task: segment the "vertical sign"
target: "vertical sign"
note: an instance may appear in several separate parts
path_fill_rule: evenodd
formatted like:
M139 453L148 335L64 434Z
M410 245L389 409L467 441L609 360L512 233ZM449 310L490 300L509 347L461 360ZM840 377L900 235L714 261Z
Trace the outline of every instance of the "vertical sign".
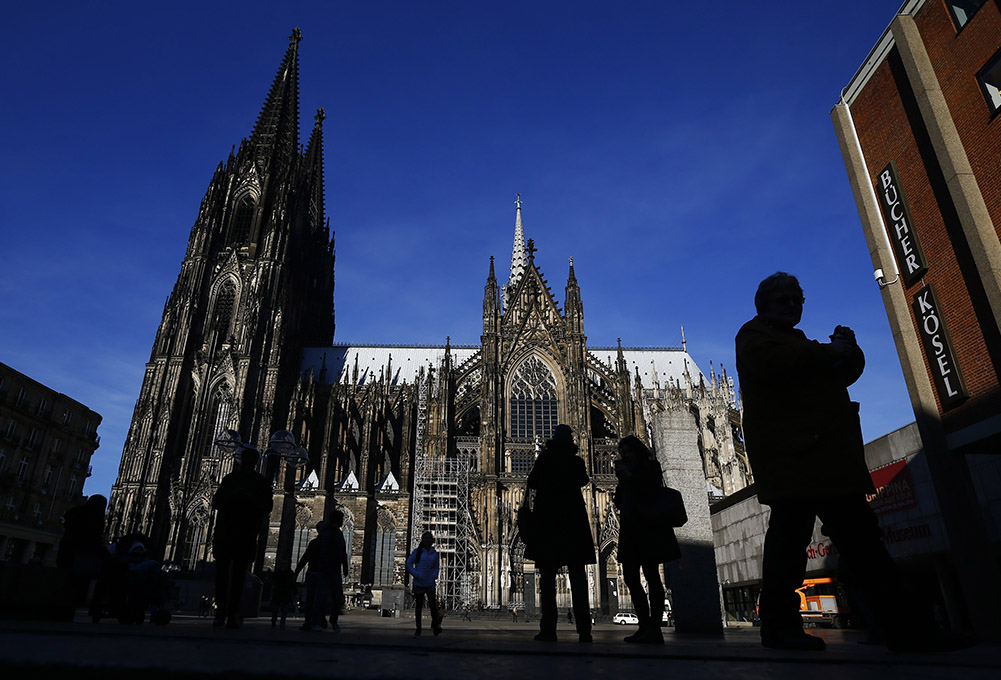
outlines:
M907 286L913 285L927 271L928 267L916 233L913 229L913 222L897 173L894 161L890 161L877 177L877 193L879 197L880 205L900 272Z
M969 397L959 366L955 359L953 348L933 285L929 284L914 295L912 306L918 327L918 333L921 338L937 392L944 411L957 405Z

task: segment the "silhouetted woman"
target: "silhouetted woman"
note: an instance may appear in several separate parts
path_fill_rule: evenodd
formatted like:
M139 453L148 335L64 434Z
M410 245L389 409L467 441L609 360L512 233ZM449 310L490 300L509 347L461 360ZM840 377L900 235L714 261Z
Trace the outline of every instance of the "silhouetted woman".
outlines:
M435 591L436 581L439 575L440 563L439 555L433 546L434 540L432 532L426 531L422 534L420 543L410 555L406 561L406 567L413 579L412 590L415 597L415 637L421 635L422 627L423 599L427 598L431 616L432 630L435 636L440 635L442 617L439 609Z
M567 566L577 632L581 642L591 642L591 622L588 586L585 565L596 563L595 549L584 499L581 490L589 481L584 462L577 454L578 449L569 425L558 425L536 461L527 481L527 487L536 491L532 512L536 529L536 537L526 544L525 557L535 562L539 577L541 615L540 631L534 638L540 641L556 641L557 612L556 591L556 573L562 567Z
M79 606L85 602L90 581L99 578L108 559L108 551L104 540L106 497L96 494L89 497L83 505L72 508L64 514L64 533L60 541L56 559L57 566L69 572L74 608ZM95 597L90 610L90 614L95 622L100 620L103 604L99 593L95 593Z
M620 523L618 557L623 568L624 576L639 622L638 632L625 638L625 642L656 644L663 644L661 625L664 609L665 591L660 572L661 564L681 558L681 553L672 528L653 512L659 491L664 486L661 468L645 444L633 435L620 440L618 446L620 458L614 464L619 482L613 499L620 512ZM649 602L640 579L641 567L649 589Z

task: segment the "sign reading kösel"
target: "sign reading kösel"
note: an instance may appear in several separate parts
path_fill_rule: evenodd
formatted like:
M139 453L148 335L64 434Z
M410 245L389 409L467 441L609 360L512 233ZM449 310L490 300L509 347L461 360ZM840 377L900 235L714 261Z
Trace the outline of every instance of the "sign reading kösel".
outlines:
M934 383L944 410L957 405L969 397L959 366L956 361L951 342L933 285L929 284L915 294L912 305L920 336L922 340Z
M913 224L896 169L895 163L891 160L877 178L881 209L889 232L890 239L898 264L898 268L907 286L914 284L927 271L928 267L916 233L913 229Z

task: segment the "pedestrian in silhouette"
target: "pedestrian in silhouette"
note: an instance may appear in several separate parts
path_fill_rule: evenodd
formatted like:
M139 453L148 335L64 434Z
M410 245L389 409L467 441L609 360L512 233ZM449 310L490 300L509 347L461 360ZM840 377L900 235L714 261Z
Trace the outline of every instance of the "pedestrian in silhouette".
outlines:
M211 607L211 602L207 594L202 594L199 600L199 608L198 615L200 618L204 618L208 617Z
M109 555L105 542L104 534L107 500L104 496L95 494L89 497L84 504L70 509L64 516L64 532L59 544L56 561L57 567L67 571L70 583L73 609L85 603L91 580L101 577ZM95 622L99 621L102 614L103 599L98 592L92 601L89 613Z
M343 512L334 509L326 522L322 522L317 525L318 536L309 543L294 572L295 577L307 566L305 620L301 630L308 631L318 631L325 627L325 613L330 612L330 626L335 633L340 631L338 620L344 602L341 575L348 575L348 565L343 535L341 529L343 522Z
M847 388L861 376L865 361L851 328L837 325L826 344L810 339L795 327L801 320L805 297L796 277L780 271L762 281L754 297L757 315L740 329L736 337L737 367L744 404L743 423L746 449L755 479L759 501L771 509L764 547L762 588L759 605L762 645L775 649L824 650L824 640L804 632L796 590L803 583L807 562L807 550L817 517L823 522L822 530L837 546L843 576L851 580L846 585L872 606L891 650L939 650L966 645L965 640L937 638L916 593L886 598L886 587L900 588L901 578L882 541L877 519L865 496L875 491L865 460L859 417L859 404L850 400Z
M431 617L432 630L435 636L439 635L442 630L441 625L442 617L436 596L435 589L440 567L440 558L434 547L434 538L432 532L426 531L422 534L420 544L414 549L406 561L406 567L413 580L412 591L415 598L415 637L420 636L422 631L422 616L424 599L427 599Z
M546 442L533 467L527 481L528 488L535 491L532 513L536 535L526 546L525 557L534 561L539 575L541 617L540 630L534 639L538 641L555 641L558 613L556 599L556 576L559 569L565 566L568 572L577 633L581 642L592 642L588 582L584 565L596 563L595 549L585 503L581 488L589 483L584 462L578 455L571 428L561 424L554 429L552 438Z
M272 609L271 628L278 626L284 630L289 609L292 605L293 598L296 587L296 575L289 567L280 567L275 571L272 582L271 605Z
M624 638L627 643L663 644L664 640L661 629L665 599L665 591L660 572L661 564L681 558L681 552L672 528L661 515L655 513L657 494L664 486L661 468L649 449L640 439L631 435L619 441L618 447L620 458L614 462L618 482L613 501L620 512L618 559L623 568L624 578L640 624L637 632ZM649 590L649 601L640 578L641 568Z
M272 487L256 469L260 456L259 451L245 443L239 454L240 460L238 468L224 477L213 498L213 508L217 511L213 541L216 572L215 576L217 612L213 623L213 627L239 628L241 624L240 607L246 575L256 553L258 535L272 508Z

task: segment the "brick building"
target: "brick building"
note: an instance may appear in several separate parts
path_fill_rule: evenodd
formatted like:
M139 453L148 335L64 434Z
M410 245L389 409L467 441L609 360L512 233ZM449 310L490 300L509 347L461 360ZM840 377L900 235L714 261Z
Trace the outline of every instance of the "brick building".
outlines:
M103 417L76 401L0 363L0 562L23 564L33 561L54 565L57 544L62 534L62 518L67 509L82 502L84 481L90 474L90 461L101 440L96 430Z
M996 0L907 0L843 92L832 116L895 341L943 516L956 587L962 590L969 623L979 630L997 629L990 615L1001 607L998 586L999 531L988 508L1001 502L983 482L998 474L1001 433L1001 125L1001 5Z

